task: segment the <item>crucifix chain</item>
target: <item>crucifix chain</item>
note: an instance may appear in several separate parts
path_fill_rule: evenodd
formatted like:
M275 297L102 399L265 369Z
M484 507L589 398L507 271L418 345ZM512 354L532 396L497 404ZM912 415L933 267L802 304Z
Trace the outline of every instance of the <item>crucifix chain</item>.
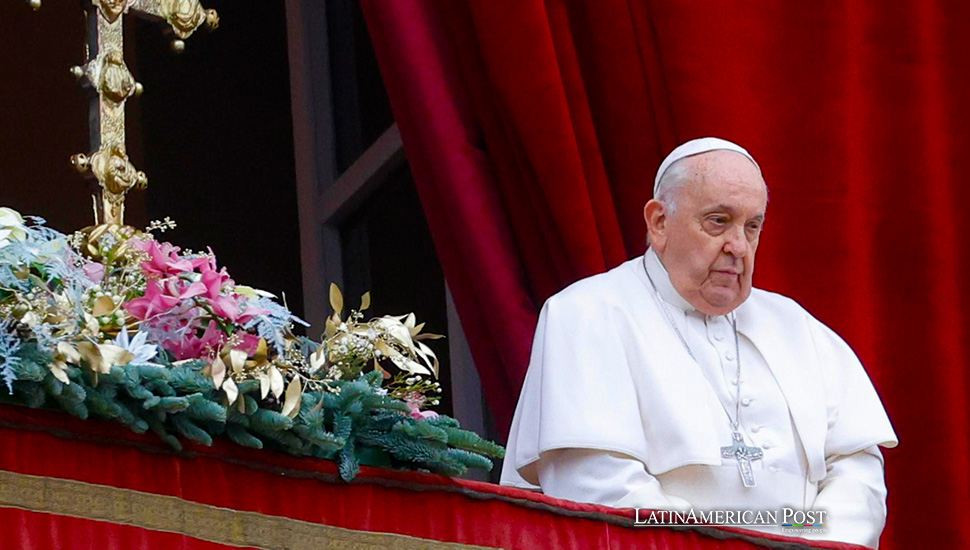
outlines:
M736 349L737 369L736 375L737 385L735 404L735 415L733 419L725 406L721 403L723 409L729 420L732 430L732 444L720 448L722 458L732 458L737 461L739 471L744 487L756 487L751 461L763 458L763 450L756 446L745 446L740 426L741 357L737 324L737 318L736 313L732 317L732 324ZM670 326L678 337L690 357L697 363L697 360L687 343L685 338L679 329L670 312L664 299L649 273L647 267L645 254L643 258L643 266L647 277L665 316Z

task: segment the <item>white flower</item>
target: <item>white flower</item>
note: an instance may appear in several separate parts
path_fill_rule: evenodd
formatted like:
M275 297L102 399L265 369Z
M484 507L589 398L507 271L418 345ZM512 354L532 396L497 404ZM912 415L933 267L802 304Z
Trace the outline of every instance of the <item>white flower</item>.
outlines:
M34 311L28 311L19 321L30 328L36 327L40 322L40 318Z
M146 344L147 337L147 333L140 331L137 332L135 337L129 341L128 331L126 327L122 327L115 340L114 344L134 355L129 364L134 365L142 365L153 366L162 368L164 366L150 361L156 357L158 346L150 344Z
M26 228L24 218L16 211L12 209L4 207L0 207L0 248L7 246L12 241L23 241L26 237Z

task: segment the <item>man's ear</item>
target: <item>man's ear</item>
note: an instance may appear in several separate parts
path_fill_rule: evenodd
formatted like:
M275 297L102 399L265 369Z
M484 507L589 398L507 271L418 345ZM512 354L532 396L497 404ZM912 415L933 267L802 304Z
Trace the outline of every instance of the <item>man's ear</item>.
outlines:
M666 241L666 229L667 213L665 204L655 199L651 199L644 207L644 219L646 224L651 247L655 249L658 253L662 253L665 247Z

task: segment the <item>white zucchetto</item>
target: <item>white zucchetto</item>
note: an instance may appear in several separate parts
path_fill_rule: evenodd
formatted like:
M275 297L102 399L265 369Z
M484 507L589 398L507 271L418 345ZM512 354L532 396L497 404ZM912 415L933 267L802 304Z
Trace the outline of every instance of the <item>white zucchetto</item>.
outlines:
M677 147L665 158L658 169L655 179L654 196L658 195L657 194L662 177L672 164L684 158L713 151L722 150L732 151L743 155L751 161L760 171L760 167L751 154L746 150L740 146L732 142L722 139L714 137L705 137L688 141Z

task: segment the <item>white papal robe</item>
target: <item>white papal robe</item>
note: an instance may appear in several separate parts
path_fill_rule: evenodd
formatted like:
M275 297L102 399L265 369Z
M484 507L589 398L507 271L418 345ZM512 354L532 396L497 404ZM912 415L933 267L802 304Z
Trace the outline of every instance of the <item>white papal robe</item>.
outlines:
M827 510L825 533L795 535L876 546L886 518L883 460L877 446L894 447L897 438L868 376L848 345L796 303L780 295L756 289L736 311L739 340L736 348L730 316L704 316L678 294L657 255L650 251L603 274L581 280L549 299L541 310L529 368L514 417L502 475L502 484L542 490L551 496L618 507L709 510ZM752 463L758 487L744 488L735 459L721 458L720 447L732 444L729 416L735 415L739 382L741 430L746 444L762 447L765 457ZM647 269L689 348L688 352L670 324L647 277ZM737 351L741 351L741 378L737 379Z

